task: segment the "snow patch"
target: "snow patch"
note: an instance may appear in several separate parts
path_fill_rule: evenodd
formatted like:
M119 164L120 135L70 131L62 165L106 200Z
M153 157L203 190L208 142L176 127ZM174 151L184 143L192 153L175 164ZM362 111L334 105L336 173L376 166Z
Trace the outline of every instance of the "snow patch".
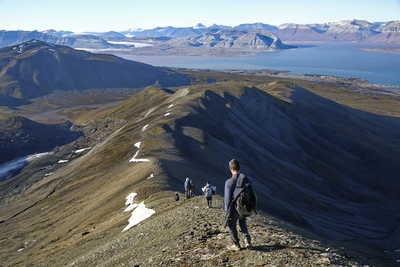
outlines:
M151 173L149 177L147 177L147 179L151 179L154 178L154 173Z
M143 125L142 132L144 132L149 126L149 124L148 124L144 126Z
M88 147L86 148L79 149L73 152L76 154L78 154L91 149L91 147Z
M168 109L172 108L173 106L174 108L174 104L172 104L168 106Z
M24 250L24 248L21 248L16 251L19 252L20 252Z
M142 142L138 142L133 145L138 148L139 150Z
M53 172L49 172L51 173L47 173L43 176L47 177L53 175Z
M169 111L168 113L165 113L164 116L166 117L170 115Z
M143 221L152 216L156 212L152 209L146 208L144 202L139 203L137 206L132 212L131 216L128 221L129 224L121 231L123 232L129 229Z
M60 164L69 162L69 160L60 160L56 163Z

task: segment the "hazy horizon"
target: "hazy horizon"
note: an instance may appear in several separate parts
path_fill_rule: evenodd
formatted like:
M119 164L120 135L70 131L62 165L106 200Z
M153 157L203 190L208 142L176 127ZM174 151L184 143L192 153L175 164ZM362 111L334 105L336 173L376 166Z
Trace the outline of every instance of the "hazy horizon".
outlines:
M400 0L390 0L384 1L370 0L338 1L334 2L305 0L290 0L279 3L259 0L247 1L238 0L234 3L228 0L221 0L217 1L207 0L190 2L177 0L166 1L152 0L144 2L140 1L118 0L111 3L107 1L97 1L89 0L84 2L76 0L65 2L49 0L38 0L34 2L27 0L0 0L0 14L3 23L0 29L5 30L46 30L50 29L83 32L122 31L132 28L142 28L147 29L162 26L189 27L201 23L205 25L220 24L230 26L234 26L245 23L254 23L258 22L275 25L287 23L307 24L332 22L336 21L358 19L373 22L381 22L399 20L400 6Z

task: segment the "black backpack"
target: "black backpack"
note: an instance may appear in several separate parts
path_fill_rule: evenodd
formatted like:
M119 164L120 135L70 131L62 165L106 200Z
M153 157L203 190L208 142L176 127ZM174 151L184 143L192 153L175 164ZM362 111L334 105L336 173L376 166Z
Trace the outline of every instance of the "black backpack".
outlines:
M240 217L247 217L253 214L254 213L258 213L256 212L257 206L257 200L256 195L249 180L245 175L241 174L239 174L236 182L235 193L235 200L234 198L235 207Z

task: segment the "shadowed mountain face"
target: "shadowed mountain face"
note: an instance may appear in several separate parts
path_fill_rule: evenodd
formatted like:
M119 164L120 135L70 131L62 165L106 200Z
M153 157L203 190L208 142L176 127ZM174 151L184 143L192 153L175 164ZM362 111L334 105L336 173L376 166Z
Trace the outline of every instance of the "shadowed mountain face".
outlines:
M400 170L397 159L400 155L400 122L398 118L382 116L358 110L333 102L291 82L234 82L194 85L174 90L163 90L157 87L150 87L136 94L118 106L82 115L82 123L107 118L126 122L123 126L116 128L113 133L97 143L88 153L55 170L53 174L35 183L22 195L11 202L4 201L0 208L2 227L1 238L14 233L16 227L25 230L12 238L13 245L35 239L27 247L25 262L40 264L57 260L58 264L69 262L79 256L82 261L87 259L84 255L96 252L101 245L125 237L120 234L127 221L121 210L128 194L134 192L138 193L138 199L156 211L152 218L161 218L167 209L163 205L172 202L173 191L182 191L185 176L191 177L198 188L207 181L217 186L217 193L222 195L224 182L228 176L227 163L231 158L239 159L243 167L242 171L251 177L257 191L261 209L311 230L320 236L378 250L397 248L400 244L398 225L399 202L397 177ZM17 247L9 245L0 250L8 262L15 262ZM85 232L93 232L98 238L82 239ZM86 251L70 249L86 245ZM33 180L29 177L24 177L25 184ZM14 178L22 180L23 173ZM36 172L36 179L44 174ZM47 227L41 226L44 219ZM120 255L118 250L113 256Z
M10 116L7 118L0 119L0 164L20 157L35 153L50 151L56 147L69 143L81 136L82 134L78 132L71 131L70 128L73 124L67 123L55 125L49 125L35 122L23 117L15 116Z
M73 90L121 88L138 88L156 83L158 83L169 86L183 84L189 80L183 75L167 69L155 67L145 64L126 60L113 56L96 54L75 50L69 47L52 45L39 41L34 40L16 46L4 48L0 50L0 97L7 103L0 103L4 105L9 104L6 98L23 99L28 99L45 95L56 90Z
M234 157L239 159L245 167L244 171L254 178L260 198L261 206L277 215L307 226L324 235L334 239L359 240L374 243L389 238L397 226L398 198L399 185L397 181L397 174L400 170L397 160L400 154L399 133L400 120L378 116L359 111L340 105L318 96L302 88L297 87L291 89L290 97L286 100L281 100L256 88L244 88L240 96L236 96L228 91L217 93L210 90L205 92L198 101L198 106L192 105L192 114L176 120L174 127L165 126L166 131L172 136L182 159L191 169L200 172L208 171L203 174L204 179L217 178L212 181L222 187L225 166L228 160ZM172 166L168 169L177 176L185 175L177 172L179 163L169 162Z

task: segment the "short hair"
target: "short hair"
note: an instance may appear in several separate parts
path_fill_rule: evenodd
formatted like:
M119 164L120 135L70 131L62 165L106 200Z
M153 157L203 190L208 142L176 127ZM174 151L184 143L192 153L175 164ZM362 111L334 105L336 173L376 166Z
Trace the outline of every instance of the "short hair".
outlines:
M229 167L231 170L238 171L240 170L240 165L238 160L234 159L233 159L229 161Z

